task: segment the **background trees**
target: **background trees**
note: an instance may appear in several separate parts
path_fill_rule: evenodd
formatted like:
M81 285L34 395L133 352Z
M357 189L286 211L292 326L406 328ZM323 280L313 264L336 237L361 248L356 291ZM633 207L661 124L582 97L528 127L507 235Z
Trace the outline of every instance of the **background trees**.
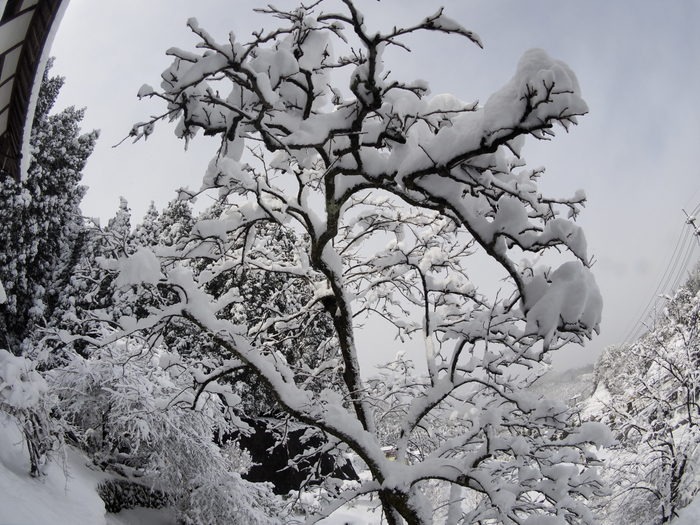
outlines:
M177 120L176 134L189 141L200 131L221 138L220 150L207 169L200 192L216 192L223 212L195 223L186 242L133 254L113 267L122 286L159 291L161 298L146 309L146 317L123 316L123 333L141 332L155 342L177 317L185 320L221 349L195 366L199 394L215 388L218 380L250 369L285 413L332 436L364 459L374 479L329 501L322 515L361 494L378 492L389 523L430 523L432 512L420 490L432 478L463 488L476 496L455 515L468 522L491 519L519 523L534 515L553 523L593 520L582 501L600 488L589 445L605 435L596 424L573 427L566 407L531 396L523 390L539 374L549 352L568 342L581 342L597 330L602 300L588 268L585 237L573 221L586 198L579 192L571 198L546 198L536 188L541 171L526 169L520 154L525 137L550 138L555 123L566 127L587 111L574 74L563 64L536 50L525 53L513 78L481 107L447 95L429 98L427 83L393 79L382 59L389 46L406 47L402 37L420 31L449 33L479 44L478 37L439 11L413 26L371 34L352 0L344 0L341 7L321 2L291 11L265 8L281 25L247 39L217 42L192 19L188 25L199 38L198 52L170 49L174 63L164 72L161 92L144 85L138 95L164 99L167 114L133 128L135 139L149 135L159 119ZM400 337L419 337L424 343L427 380L406 392L405 409L394 422L396 463L385 458L372 404L358 361L358 352L357 329L365 316L384 318ZM451 413L464 420L459 432L438 434L418 459L408 449L424 423L437 413ZM331 320L333 332L303 352L315 356L300 368L296 355L279 351L325 315ZM499 293L480 292L474 259L487 260L507 277ZM230 313L251 303L250 292L263 299L260 317L254 312L241 324ZM268 294L248 289L241 276L254 274L280 288ZM553 248L572 259L554 268L535 261ZM336 371L342 372L342 388L315 388ZM269 242L274 239L297 239L283 255ZM338 70L346 70L347 86L335 83ZM297 300L287 309L274 301L293 296Z
M50 63L45 72L39 93L30 140L32 159L25 179L19 180L4 176L0 189L0 276L8 300L0 306L0 346L18 355L22 353L21 342L37 325L44 326L51 315L61 289L69 280L81 242L82 215L78 207L85 190L80 184L81 172L93 148L98 135L97 131L81 134L79 125L85 111L70 107L56 114L49 115L63 83L62 77L49 77Z
M632 345L607 349L596 366L597 379L610 393L611 398L605 420L616 434L619 444L611 453L608 468L608 475L614 490L605 510L612 523L638 523L649 524L668 523L690 502L700 489L697 480L700 406L697 399L700 394L700 285L700 269L696 268L684 285L676 292L645 335Z
M62 77L49 77L50 62L44 74L38 97L30 140L32 158L25 178L17 180L5 175L0 186L0 281L4 292L0 307L0 411L7 413L16 421L22 432L30 455L30 474L40 476L48 453L61 443L62 426L51 417L56 402L34 359L40 351L36 343L42 336L39 331L51 323L63 291L68 284L82 248L82 217L78 206L85 190L80 184L81 172L98 136L96 131L80 134L80 125L84 111L70 107L56 114L49 115L63 83Z
M188 203L175 201L160 214L153 209L135 231L128 203L121 198L115 216L104 226L83 218L79 206L85 188L80 185L81 172L97 137L97 132L81 135L79 126L84 111L69 108L57 114L49 115L64 79L49 76L47 71L40 91L32 133L33 160L26 178L20 181L5 177L0 186L0 278L8 299L0 308L0 410L18 424L29 452L31 476L42 476L47 460L67 442L81 448L97 466L126 483L127 491L109 496L128 504L130 490L143 484L164 489L160 497L175 507L182 523L276 523L275 499L267 488L243 481L239 475L247 469L243 455L233 446L222 449L213 440L215 430L224 431L236 418L226 417L226 407L218 396L199 395L196 409L192 408L191 376L184 372L177 353L159 347L157 355L141 340L122 341L97 348L96 341L109 336L114 319L143 315L151 300L130 301L139 295L121 282L109 264L121 257L133 255L141 248L159 243L169 246L190 232L192 216Z

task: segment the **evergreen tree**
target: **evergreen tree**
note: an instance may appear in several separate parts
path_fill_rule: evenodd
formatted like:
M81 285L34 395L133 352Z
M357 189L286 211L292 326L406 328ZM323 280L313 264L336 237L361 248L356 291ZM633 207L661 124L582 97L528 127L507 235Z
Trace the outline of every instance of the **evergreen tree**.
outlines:
M131 211L125 198L120 196L119 201L119 205L115 216L109 219L107 227L103 232L103 238L102 243L105 249L105 255L117 257L129 254L129 246L131 239Z
M293 330L267 330L266 323L274 318L292 316L312 300L315 291L313 286L304 278L281 272L270 271L265 268L263 253L274 253L279 263L291 266L299 262L294 259L295 247L303 244L302 239L290 229L273 222L258 223L253 234L258 240L259 245L250 247L248 264L242 269L221 273L209 283L207 290L214 297L221 297L234 291L240 300L232 302L227 314L219 314L248 328L250 336L259 340L266 353L275 354L284 360L294 373L295 379L312 391L319 392L326 387L341 393L346 393L340 374L338 344L331 317L324 309L320 308L305 322ZM242 408L247 416L269 415L278 411L274 396L249 368L240 369L229 378L242 400ZM325 373L315 376L311 372L325 364ZM212 263L207 270L211 271L217 264Z
M194 224L191 206L189 202L176 199L170 201L160 216L158 221L159 243L165 246L172 246L187 238Z
M134 243L139 246L150 246L155 245L158 241L159 229L159 213L152 200L142 221L142 222L137 225L133 234Z
M81 231L81 241L76 251L70 277L62 288L54 315L48 322L53 334L50 341L45 341L53 348L55 360L72 350L87 358L90 352L89 338L99 336L104 330L103 324L105 320L114 319L125 314L131 307L123 308L115 281L115 275L109 268L117 259L133 254L138 244L131 230L131 211L125 198L120 196L119 204L114 216L108 220L107 226L101 227L97 222L85 223ZM70 344L66 346L66 340L71 340Z
M271 317L292 314L312 299L315 290L305 279L282 273L267 271L256 264L261 261L260 252L270 250L276 253L279 261L294 265L294 248L303 241L291 230L275 223L261 222L251 234L260 244L249 248L250 263L246 269L235 268L217 275L207 286L209 293L218 298L236 297L220 315L228 320L247 326L252 336ZM304 381L309 371L337 358L337 344L330 316L321 308L316 315L292 334L287 331L271 336L264 330L260 335L262 342L270 353L275 353L284 358L295 371L297 380ZM141 224L137 225L132 237L135 251L139 246L152 248L159 246L167 251L172 248L187 250L187 245L195 245L201 241L200 232L193 229L195 222L220 219L227 209L226 203L217 202L194 219L190 205L186 201L172 200L159 216L152 205ZM231 357L230 352L215 342L211 335L184 319L172 319L162 334L167 347L190 359L206 360L210 358ZM276 411L273 396L249 368L245 367L228 379L242 399L237 409L248 417L268 415ZM344 392L338 367L329 366L321 378L311 378L308 387L316 392L328 387ZM202 256L189 262L196 273L216 272L222 261Z
M64 81L62 77L48 77L49 65L44 74L37 104L30 142L32 158L26 177L18 181L6 176L0 190L0 278L7 295L7 302L0 306L0 345L16 354L22 353L22 341L38 326L43 326L55 307L59 292L70 278L71 270L82 242L82 220L79 205L86 188L80 184L81 173L98 137L98 131L81 134L80 123L84 116L84 109L69 107L54 115L49 115Z

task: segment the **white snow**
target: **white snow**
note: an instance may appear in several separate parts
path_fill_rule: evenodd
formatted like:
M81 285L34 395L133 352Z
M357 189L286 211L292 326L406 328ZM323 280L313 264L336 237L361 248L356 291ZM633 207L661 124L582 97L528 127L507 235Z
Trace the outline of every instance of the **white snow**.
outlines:
M160 264L157 258L153 252L146 248L139 248L132 256L118 260L118 266L119 274L115 283L117 287L142 284L157 284L161 277Z
M137 97L140 98L146 97L154 93L154 89L150 85L146 84L143 84L139 90L138 89Z
M94 489L104 476L85 467L87 459L69 446L66 451L65 463L58 462L50 463L47 467L47 475L43 478L33 478L29 476L29 459L19 429L10 417L0 411L0 522L15 525L53 524L58 525L107 525L104 504Z
M124 510L116 514L106 513L103 503L96 491L96 486L109 475L87 467L89 461L83 454L68 445L64 455L48 465L46 477L34 478L29 476L29 458L18 427L10 417L0 411L0 524L17 525L170 525L176 522L174 515L170 510L137 508Z
M550 340L556 330L564 328L568 325L581 323L587 331L597 330L600 322L602 309L602 296L589 270L578 261L572 261L563 264L551 274L551 283L543 294L539 295L537 300L530 308L527 315L528 329L544 337L546 342Z
M48 385L41 375L35 369L35 364L32 360L19 356L15 356L6 350L0 348L0 404L5 404L15 409L21 410L35 406L39 401L41 397L48 389Z
M671 522L671 525L697 525L700 521L700 497L696 497L691 503L680 511L678 517Z

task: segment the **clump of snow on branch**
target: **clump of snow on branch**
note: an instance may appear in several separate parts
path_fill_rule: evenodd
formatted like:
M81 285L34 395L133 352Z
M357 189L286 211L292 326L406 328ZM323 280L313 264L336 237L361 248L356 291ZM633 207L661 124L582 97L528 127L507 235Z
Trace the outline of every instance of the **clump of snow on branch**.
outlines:
M36 369L36 363L29 358L13 355L6 350L0 348L0 409L4 405L20 410L36 408L48 390L48 386L41 374Z
M157 284L161 277L160 264L154 253L146 248L140 248L139 250L125 258L118 261L118 276L115 281L116 287L144 284Z

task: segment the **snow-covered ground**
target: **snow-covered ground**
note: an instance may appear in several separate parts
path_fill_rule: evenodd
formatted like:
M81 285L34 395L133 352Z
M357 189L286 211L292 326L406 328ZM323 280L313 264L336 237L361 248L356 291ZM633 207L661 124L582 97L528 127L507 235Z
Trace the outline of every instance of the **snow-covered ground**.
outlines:
M95 487L100 481L100 474L87 469L81 456L71 448L66 451L64 464L54 463L48 465L46 478L36 479L29 476L29 459L19 430L13 420L0 413L0 523L5 524L20 525L73 523L78 524L105 524L105 511L103 503L95 491Z
M0 525L165 525L174 523L174 518L168 511L145 509L136 509L114 514L106 513L103 503L96 491L96 485L108 475L87 467L88 460L77 450L67 447L63 458L47 465L45 478L37 479L29 476L29 458L19 430L14 421L0 412Z

